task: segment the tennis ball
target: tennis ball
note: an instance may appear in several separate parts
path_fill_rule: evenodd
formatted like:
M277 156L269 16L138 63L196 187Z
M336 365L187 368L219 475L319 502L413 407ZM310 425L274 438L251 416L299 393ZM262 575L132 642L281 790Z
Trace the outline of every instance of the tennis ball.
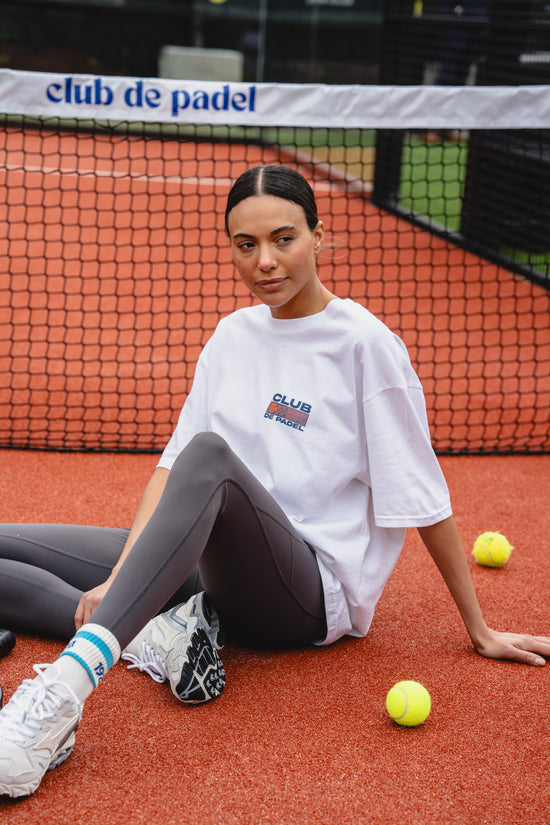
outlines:
M513 548L504 535L497 532L485 532L478 536L474 543L472 554L478 563L484 566L496 568L503 566L509 558Z
M406 680L396 683L388 692L386 698L386 709L391 718L399 725L410 727L422 724L429 715L431 708L431 701L430 694L424 686L415 681Z

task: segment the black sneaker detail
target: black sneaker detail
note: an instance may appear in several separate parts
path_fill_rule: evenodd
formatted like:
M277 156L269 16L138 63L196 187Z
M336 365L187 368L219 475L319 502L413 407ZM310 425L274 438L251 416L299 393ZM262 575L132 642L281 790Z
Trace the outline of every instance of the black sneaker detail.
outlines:
M196 616L199 612L199 607L206 624L209 631L212 631L214 612L212 603L206 592L202 592L200 602L197 602L193 612ZM218 624L218 628L216 636L214 640L214 644L217 650L223 649L225 642L225 635L221 628L216 615L216 621Z
M220 658L203 628L198 628L192 635L187 652L187 660L183 665L179 682L176 688L177 695L184 703L202 703L217 697L222 691L225 685L225 671Z

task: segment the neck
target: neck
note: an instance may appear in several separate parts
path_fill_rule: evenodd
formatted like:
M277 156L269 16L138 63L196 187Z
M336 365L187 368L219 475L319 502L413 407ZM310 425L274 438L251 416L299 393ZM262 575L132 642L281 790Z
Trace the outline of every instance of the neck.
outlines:
M312 296L309 296L307 300L293 302L292 305L286 304L280 307L272 307L271 310L272 317L276 319L295 319L312 315L322 312L328 305L331 301L337 297L318 281L318 288Z

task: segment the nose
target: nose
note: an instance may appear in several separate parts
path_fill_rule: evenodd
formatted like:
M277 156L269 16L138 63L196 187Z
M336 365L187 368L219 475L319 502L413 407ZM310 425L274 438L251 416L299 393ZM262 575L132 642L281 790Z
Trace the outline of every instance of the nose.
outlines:
M258 266L261 271L268 271L275 268L277 264L273 251L270 244L261 245L259 251Z

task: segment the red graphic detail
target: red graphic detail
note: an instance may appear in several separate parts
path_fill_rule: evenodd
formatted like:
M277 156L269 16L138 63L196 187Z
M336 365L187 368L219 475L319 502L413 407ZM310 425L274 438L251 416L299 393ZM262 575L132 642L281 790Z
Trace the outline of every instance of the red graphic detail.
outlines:
M301 425L306 425L310 414L272 401L267 408L267 413L275 415Z

